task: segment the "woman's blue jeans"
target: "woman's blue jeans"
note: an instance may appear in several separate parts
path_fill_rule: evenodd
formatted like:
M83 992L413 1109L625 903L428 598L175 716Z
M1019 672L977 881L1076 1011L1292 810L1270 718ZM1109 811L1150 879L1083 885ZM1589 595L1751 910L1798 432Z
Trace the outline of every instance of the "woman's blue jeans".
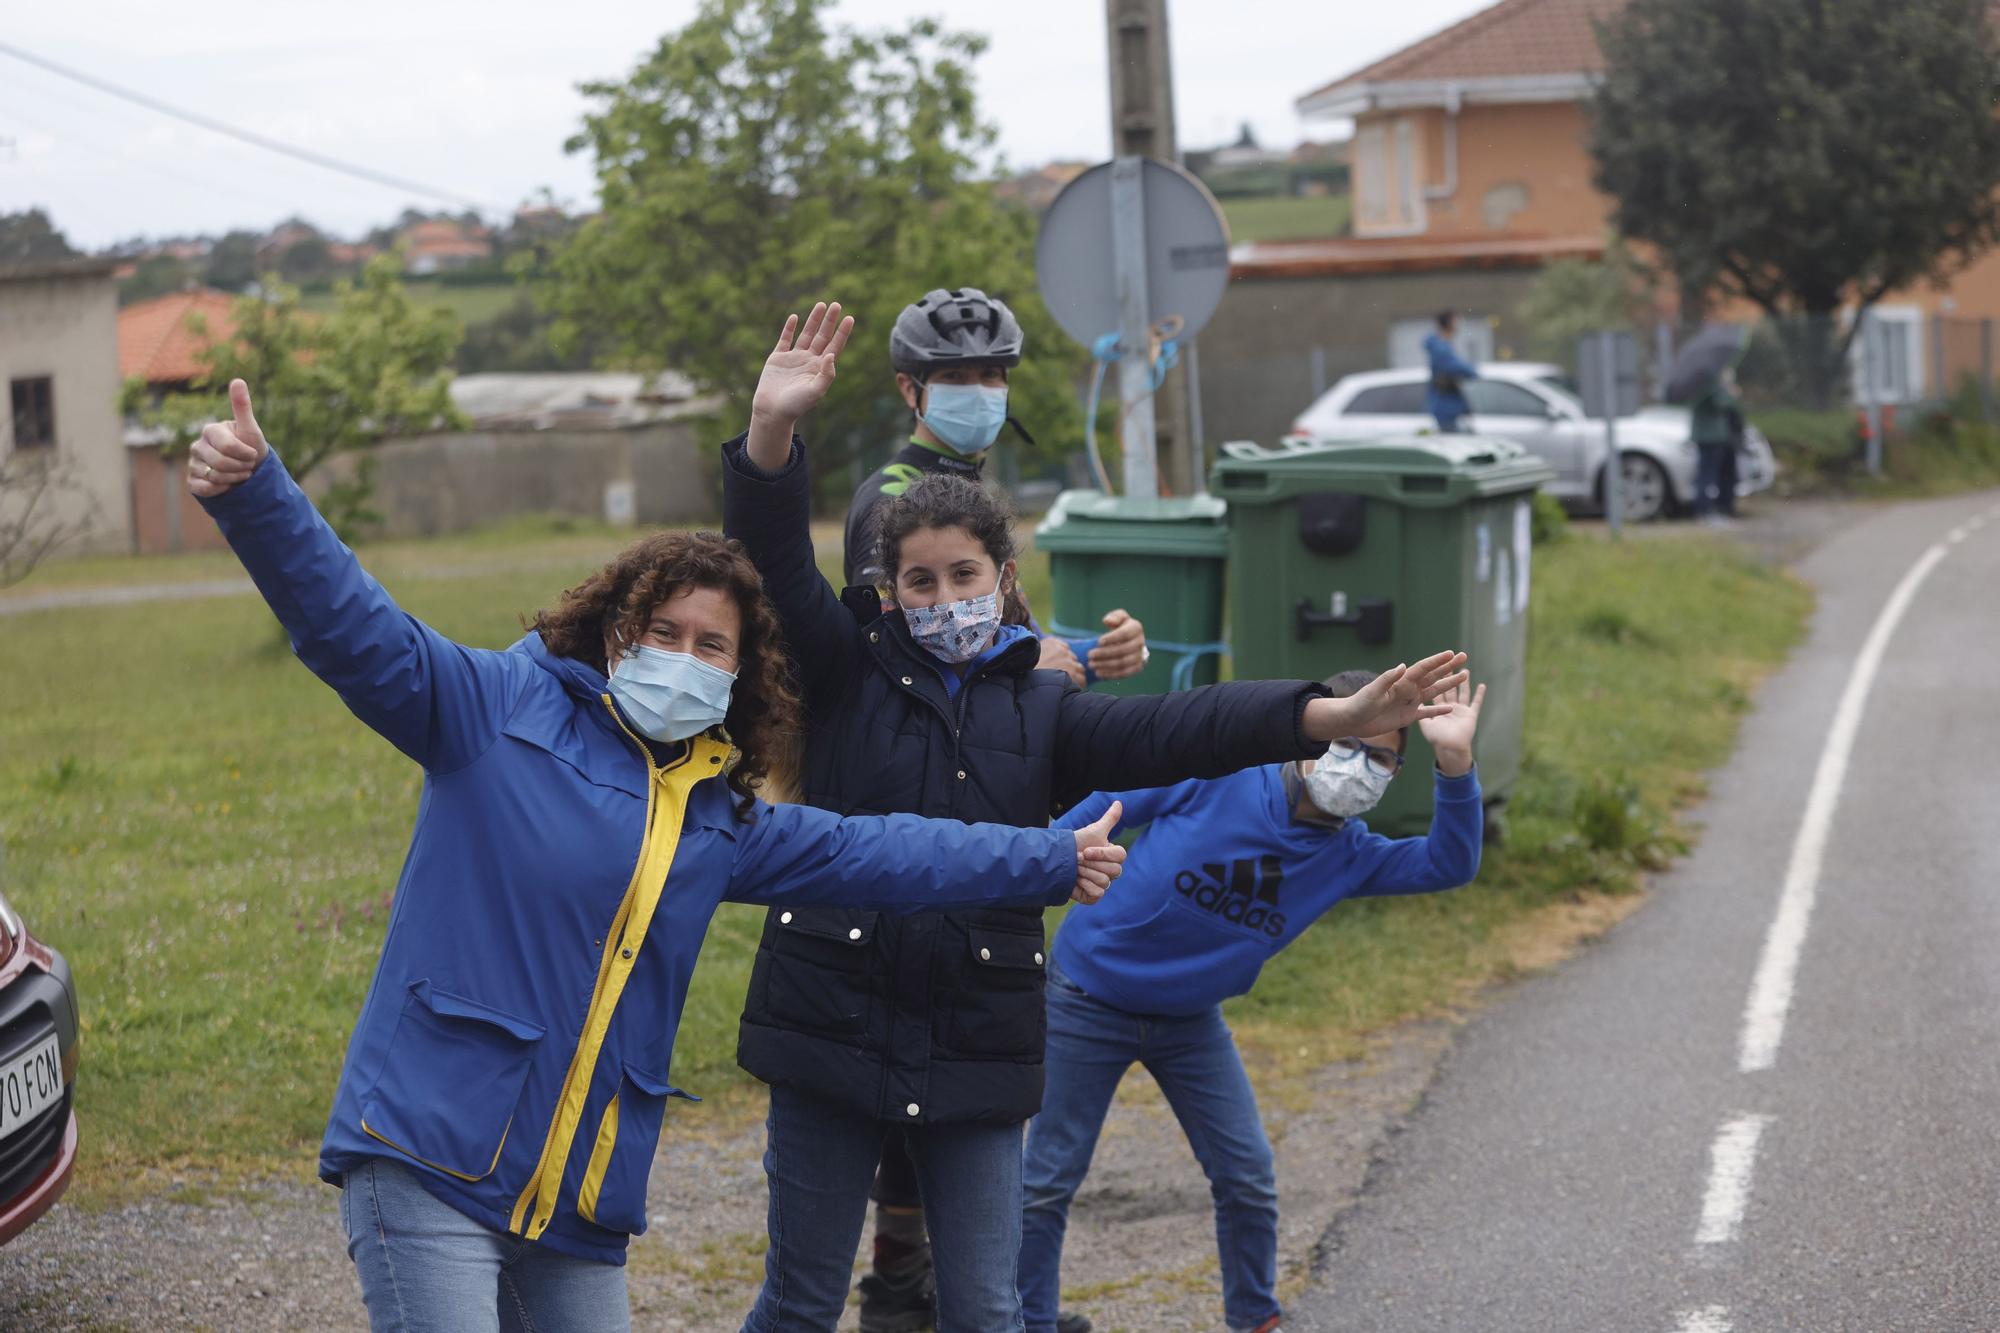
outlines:
M742 1328L747 1333L833 1331L846 1304L869 1198L888 1125L829 1101L778 1084L771 1088L765 1161L769 1190L767 1272L756 1304ZM1022 1328L1016 1268L1021 1236L1022 1125L949 1124L900 1127L917 1170L938 1289L937 1333L1001 1333Z
M1117 1085L1133 1062L1143 1064L1162 1089L1211 1185L1227 1325L1249 1330L1281 1312L1275 1296L1278 1211L1273 1156L1246 1071L1218 1006L1189 1017L1135 1015L1096 1000L1051 965L1047 985L1049 1027L1045 1060L1046 1088L1042 1109L1029 1125L1024 1168L1024 1219L1020 1265L1022 1306L1028 1333L1053 1333L1058 1310L1061 1254L1069 1207L1083 1181Z
M484 1226L427 1192L412 1169L378 1158L345 1173L339 1211L374 1333L625 1333L631 1326L625 1272L619 1265L574 1257Z

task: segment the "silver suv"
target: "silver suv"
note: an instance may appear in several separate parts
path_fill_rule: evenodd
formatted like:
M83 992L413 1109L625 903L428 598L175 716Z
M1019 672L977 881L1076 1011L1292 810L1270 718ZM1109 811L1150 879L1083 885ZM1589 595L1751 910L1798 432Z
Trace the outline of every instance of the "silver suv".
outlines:
M1601 509L1606 454L1603 422L1585 417L1581 396L1560 366L1544 363L1501 362L1480 364L1479 378L1463 381L1475 433L1514 440L1554 468L1557 478L1545 489L1567 503ZM1428 371L1416 367L1347 375L1298 416L1287 440L1328 444L1432 432L1436 425L1424 406ZM1616 422L1624 513L1627 521L1643 521L1680 512L1692 502L1698 454L1690 439L1690 414L1686 408L1651 406ZM1738 456L1738 495L1748 495L1770 488L1777 468L1767 439L1751 426Z

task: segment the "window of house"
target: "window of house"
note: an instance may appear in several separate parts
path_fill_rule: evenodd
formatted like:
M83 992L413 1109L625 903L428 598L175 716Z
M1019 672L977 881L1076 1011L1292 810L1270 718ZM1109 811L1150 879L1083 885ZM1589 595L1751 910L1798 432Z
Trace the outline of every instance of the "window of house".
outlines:
M1903 403L1917 400L1924 393L1924 319L1919 308L1878 306L1867 311L1862 327L1850 345L1857 403Z
M1397 121L1395 136L1395 166L1400 206L1398 221L1405 225L1421 227L1422 209L1414 121L1405 116Z
M1354 138L1354 180L1358 223L1363 227L1385 224L1389 219L1389 187L1385 129L1380 123L1359 127Z
M52 380L49 376L11 380L10 391L14 448L19 449L51 447L55 444L55 424L53 404Z

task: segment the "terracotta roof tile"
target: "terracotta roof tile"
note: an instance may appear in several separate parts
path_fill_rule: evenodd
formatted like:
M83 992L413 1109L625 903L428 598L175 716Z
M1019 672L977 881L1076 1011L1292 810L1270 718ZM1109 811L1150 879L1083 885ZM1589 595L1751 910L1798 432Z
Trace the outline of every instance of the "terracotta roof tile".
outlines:
M207 369L196 356L212 340L232 334L234 327L230 312L236 298L228 293L206 288L178 292L128 306L119 312L117 326L120 378L138 375L150 383L175 383L199 378ZM188 316L198 313L204 317L209 331L207 338L198 337L188 325Z
M1628 0L1501 0L1461 21L1309 93L1300 102L1319 97L1348 85L1366 83L1424 82L1457 79L1550 76L1597 73L1604 68L1596 37L1596 23L1622 10ZM1989 19L2000 24L2000 0L1988 0Z

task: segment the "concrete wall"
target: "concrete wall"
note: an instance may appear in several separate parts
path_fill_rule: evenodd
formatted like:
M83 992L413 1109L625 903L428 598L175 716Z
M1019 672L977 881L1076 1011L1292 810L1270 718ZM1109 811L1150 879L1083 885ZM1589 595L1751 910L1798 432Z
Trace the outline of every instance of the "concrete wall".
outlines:
M1446 307L1495 321L1494 351L1502 359L1524 356L1522 331L1513 314L1540 270L1533 267L1312 278L1240 278L1233 281L1215 315L1199 336L1203 436L1210 446L1231 438L1273 443L1315 398L1313 348L1320 349L1326 388L1348 373L1385 368L1389 326L1398 319L1425 318Z
M90 519L90 531L64 551L124 551L130 549L131 514L120 419L117 412L116 285L107 272L28 277L0 276L0 396L0 437L0 458L13 458L15 449L10 386L15 379L50 377L56 438L55 446L25 451L19 462L43 459L65 472L72 483L50 494L49 516L66 523L80 516Z
M386 443L374 450L376 488L373 505L384 517L381 535L393 537L427 536L461 531L515 515L555 513L594 519L607 518L607 491L629 487L633 521L641 525L679 524L715 519L719 514L719 452L691 421L673 421L620 429L513 432L480 431L425 436ZM331 479L350 475L360 460L349 454L322 469Z

